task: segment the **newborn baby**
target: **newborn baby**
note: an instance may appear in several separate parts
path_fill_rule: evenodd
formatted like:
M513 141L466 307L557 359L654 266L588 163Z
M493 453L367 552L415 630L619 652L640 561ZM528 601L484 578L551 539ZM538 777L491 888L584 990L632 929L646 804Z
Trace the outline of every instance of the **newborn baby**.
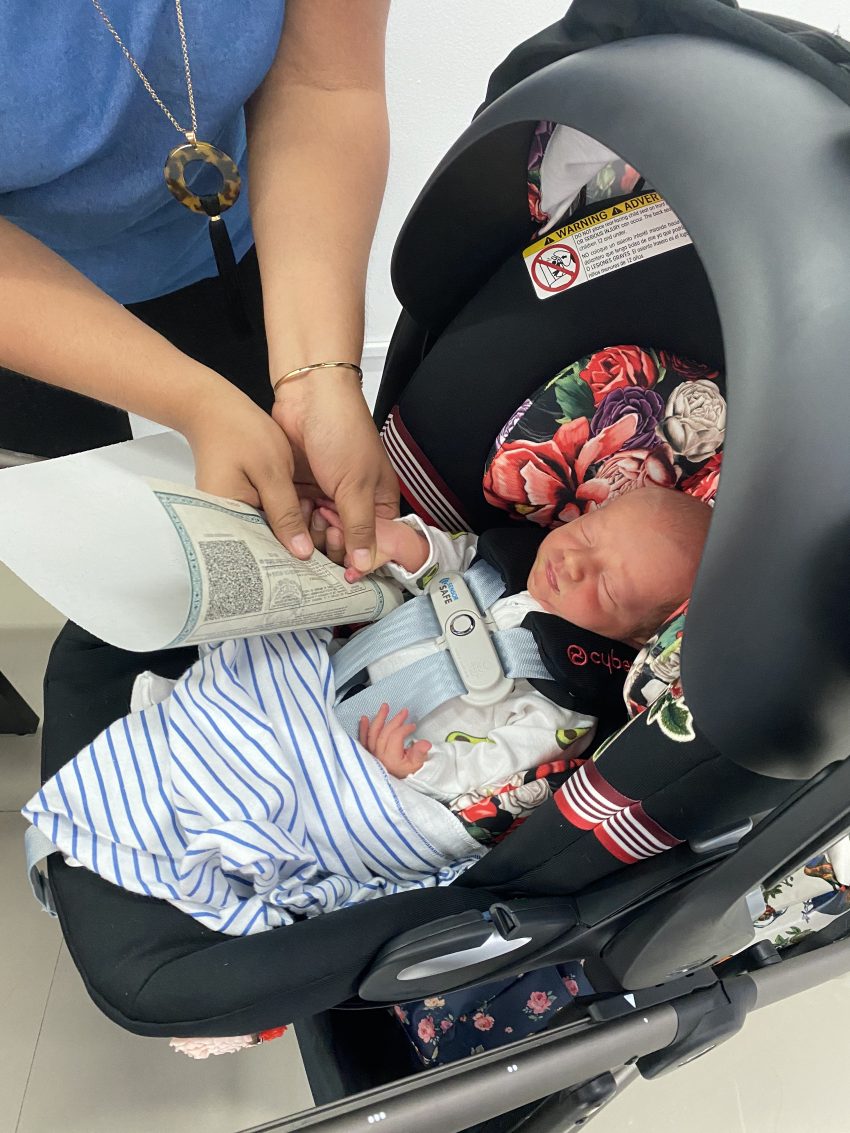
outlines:
M499 628L511 628L533 609L557 615L577 626L636 647L644 645L662 622L690 596L711 518L711 508L690 495L664 488L643 486L550 532L541 544L528 579L527 591L498 600L489 611ZM494 718L482 724L483 709L454 698L417 725L404 709L391 719L385 704L373 719L360 719L359 741L396 777L445 802L487 784L505 781L511 774L532 769L568 746L555 735L559 729L573 732L571 754L578 754L592 738L593 720L581 721L534 690L527 681L517 681L508 699L488 708ZM438 571L465 570L474 556L478 537L469 534L449 535L427 527L413 516L398 520L377 520L378 564L414 593L424 588L423 581ZM332 508L322 507L331 547L342 545L339 518ZM417 658L412 649L395 654L389 672ZM348 581L362 577L346 562ZM556 713L572 719L552 728ZM372 681L387 672L370 666Z

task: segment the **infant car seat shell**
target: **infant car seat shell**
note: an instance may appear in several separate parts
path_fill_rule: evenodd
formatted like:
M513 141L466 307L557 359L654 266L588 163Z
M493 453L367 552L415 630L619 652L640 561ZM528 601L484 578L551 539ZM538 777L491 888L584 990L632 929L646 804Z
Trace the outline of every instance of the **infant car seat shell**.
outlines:
M722 753L758 770L800 778L847 752L840 742L848 720L847 650L823 601L831 580L816 569L822 556L844 550L836 513L846 502L825 497L820 485L846 480L844 427L850 394L837 362L850 356L847 267L850 262L850 220L842 188L850 178L850 123L846 106L826 83L758 53L705 39L660 36L590 49L533 77L483 114L449 155L414 210L400 244L395 270L400 292L424 326L432 319L407 273L413 248L429 243L445 277L470 254L476 277L461 278L464 299L529 237L527 215L502 228L504 199L525 203L525 151L532 123L547 116L589 132L635 163L668 200L690 231L713 288L727 349L730 422L720 501L691 611L683 674L694 715ZM52 857L48 867L65 938L92 996L109 1016L136 1033L155 1035L231 1034L263 1029L334 1006L356 993L359 979L382 944L400 932L457 912L489 908L496 892L464 886L405 894L255 937L232 939L210 932L165 904L125 893ZM49 777L102 728L127 710L132 679L144 668L175 676L192 660L186 651L149 656L124 654L68 626L54 649L47 676L43 774ZM753 160L770 183L784 184L805 167L811 213L791 219L778 195L764 196L748 179ZM693 147L694 121L715 124L724 151ZM478 218L480 176L493 186L493 210ZM433 314L435 329L458 312L458 294ZM482 232L493 235L492 265L478 260ZM830 216L830 241L812 239L822 216ZM820 359L817 390L800 381ZM823 439L816 453L797 444L799 437ZM673 106L668 93L678 77L682 97ZM796 444L793 477L783 455ZM746 450L752 435L760 437L757 453ZM694 11L719 6L694 0ZM801 719L821 721L801 731Z

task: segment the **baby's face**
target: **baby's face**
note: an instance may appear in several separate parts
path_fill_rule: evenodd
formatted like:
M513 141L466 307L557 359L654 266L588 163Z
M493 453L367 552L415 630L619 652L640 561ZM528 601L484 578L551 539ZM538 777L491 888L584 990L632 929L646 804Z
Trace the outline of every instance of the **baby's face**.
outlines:
M665 517L666 498L674 494L667 488L638 489L551 532L542 543L528 579L528 590L544 609L586 629L616 640L642 645L648 620L663 606L672 611L690 594L702 548L702 541L685 554L669 536L669 514Z

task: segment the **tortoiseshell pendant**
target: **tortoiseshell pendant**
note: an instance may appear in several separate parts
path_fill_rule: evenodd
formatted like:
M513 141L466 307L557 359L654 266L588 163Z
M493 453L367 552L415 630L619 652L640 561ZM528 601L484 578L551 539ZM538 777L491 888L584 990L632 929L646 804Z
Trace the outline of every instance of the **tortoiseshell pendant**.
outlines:
M231 157L210 143L199 141L189 141L172 150L168 155L164 169L165 181L172 195L188 209L207 216L217 216L232 207L238 198L241 186L241 178L237 166ZM187 164L198 161L215 167L223 180L218 193L201 195L195 193L186 185L185 172Z

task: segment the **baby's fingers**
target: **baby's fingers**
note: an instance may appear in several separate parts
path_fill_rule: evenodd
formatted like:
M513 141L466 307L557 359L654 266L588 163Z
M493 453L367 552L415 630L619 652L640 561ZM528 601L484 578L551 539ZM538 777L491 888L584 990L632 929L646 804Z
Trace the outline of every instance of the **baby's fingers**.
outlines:
M395 742L402 745L406 739L415 729L415 725L408 723L408 709L402 709L399 713L388 722L386 726L385 733L388 741Z
M399 711L388 723L387 727L388 733L396 730L402 728L406 721L409 713L406 708Z
M317 509L322 518L332 527L342 529L342 522L338 513L333 507L320 504Z
M335 563L341 564L345 555L344 535L341 529L333 527L329 527L325 533L325 556Z
M431 749L432 745L429 741L423 740L417 740L405 749L406 754L413 759L424 759Z
M431 744L428 741L420 740L414 742L405 749L403 755L403 764L406 768L408 774L414 774L420 770L426 762L428 754L431 748Z
M364 744L373 755L375 748L383 732L389 712L389 705L384 703L379 710L374 719L369 725L367 735L367 742Z

